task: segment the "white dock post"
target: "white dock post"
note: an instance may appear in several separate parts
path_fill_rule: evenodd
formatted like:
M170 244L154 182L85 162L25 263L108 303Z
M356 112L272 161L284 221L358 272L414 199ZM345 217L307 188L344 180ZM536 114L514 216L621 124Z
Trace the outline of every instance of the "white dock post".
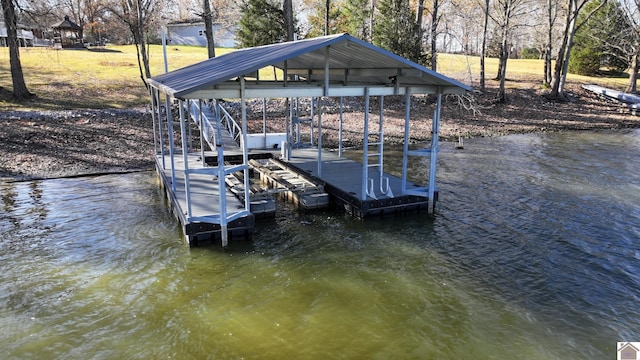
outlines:
M323 99L322 97L318 99L318 136L317 147L318 145L317 152L317 176L320 177L322 176L322 147L323 143L322 138L322 113Z
M368 140L369 130L368 132L369 124L369 105L370 99L369 92L369 88L365 87L364 91L365 99L364 127L363 129L364 133L363 140L363 160L362 181L362 185L361 198L363 201L367 199L368 163Z
M339 112L339 135L338 133L339 139L338 138L339 143L338 156L341 158L343 155L343 101L344 98L341 95L340 99Z
M153 88L149 87L150 96L151 100L151 111L153 128L154 142L154 156L157 156L158 152L158 141L159 141L158 137L157 124L159 119L156 118L156 101L155 92Z
M192 216L192 212L189 175L188 156L188 144L186 122L184 107L185 104L183 100L179 100L179 105L180 125L181 129L182 149L183 159L184 165L184 181L185 193L187 209L187 219L190 219Z
M171 105L170 98L167 94L166 99L166 107L165 111L166 113L167 119L169 146L170 157L171 165L172 189L175 194L176 191L176 182L175 167L175 163L174 154L175 156L174 142L173 125L171 113Z
M432 122L432 133L431 152L429 176L428 193L428 214L433 215L435 211L435 198L436 180L437 158L439 147L439 128L442 98L442 92L439 88L437 95L437 103Z
M200 132L200 141L201 161L202 167L206 167L205 154L205 137L204 135L209 132L205 130L204 120L203 117L204 117L203 112L203 104L202 99L198 99L198 120Z
M160 153L162 161L162 169L166 169L165 151L164 144L164 137L162 129L163 127L162 114L160 102L160 91L156 90L154 94L156 97L157 116L158 122L158 135L159 139Z
M222 140L216 143L217 159L217 172L218 190L220 210L221 241L224 248L228 245L227 226L227 218L226 191L225 176L226 176L224 160L224 152ZM222 139L222 128L220 112L218 106L220 105L216 103L215 113L215 118L217 137L218 139Z
M246 99L246 85L244 75L240 79L241 110L242 122L242 133L241 137L242 141L241 146L243 154L244 178L244 190L245 210L248 211L250 210L250 205L251 201L250 196L250 183L248 163L247 129Z
M403 148L402 169L401 193L406 195L407 189L408 153L409 148L408 139L409 141L410 120L411 98L411 92L409 87L407 87L405 93L405 123Z

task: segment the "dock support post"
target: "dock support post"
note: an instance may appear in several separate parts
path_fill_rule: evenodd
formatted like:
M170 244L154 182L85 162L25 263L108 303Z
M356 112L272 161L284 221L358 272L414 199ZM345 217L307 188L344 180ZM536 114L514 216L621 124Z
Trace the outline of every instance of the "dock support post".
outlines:
M317 153L317 176L322 178L322 147L323 143L322 138L322 113L323 99L321 96L318 100L318 137L317 146L318 146Z
M160 103L160 91L156 90L155 94L156 98L157 115L158 123L158 135L159 139L160 153L162 161L162 169L166 169L165 151L164 144L163 126L161 106Z
M264 148L267 148L267 124L266 126L267 118L266 112L267 110L267 102L266 98L263 98L263 145Z
M154 156L157 156L158 152L158 141L159 141L158 137L157 124L159 119L157 119L156 114L156 100L154 88L150 87L149 87L151 102L151 106L152 122L153 126L154 144Z
M437 98L437 103L432 122L432 133L430 167L429 173L428 196L429 205L428 206L428 214L433 215L435 211L435 198L436 180L437 158L439 147L439 131L442 97L442 93L441 89L438 89Z
M288 161L290 160L292 147L291 144L293 141L293 110L293 103L290 98L286 98L285 103L286 108L289 110L285 112L285 126L286 140L284 152L284 159Z
M361 198L364 202L367 198L367 194L368 166L368 151L369 143L368 145L369 125L369 109L370 101L369 88L365 87L364 91L365 99L364 127L363 146L363 159L362 182Z
M216 137L221 140L216 142L217 160L217 172L218 190L220 210L221 240L223 247L226 247L228 243L227 234L227 209L226 200L225 169L224 152L222 138L222 128L220 110L217 103L214 115L215 113Z
M182 150L184 166L184 183L186 200L187 208L187 217L190 218L192 217L192 208L191 203L189 174L188 157L188 138L185 114L184 108L185 103L183 100L179 100L179 111L181 132L182 146Z
M403 147L402 171L401 192L403 195L406 194L407 190L408 152L409 148L408 139L409 141L410 121L411 99L411 89L407 86L405 93L405 123Z
M251 202L250 195L250 183L248 162L247 129L246 99L246 85L244 76L240 78L241 92L240 90L241 100L242 130L241 139L241 146L243 155L244 177L244 191L245 211L249 211Z
M175 194L176 191L176 184L175 165L175 161L174 157L175 155L174 142L173 125L171 111L171 103L170 98L167 94L166 99L166 108L165 110L167 118L168 135L169 145L169 149L171 165L171 173L172 189Z
M202 167L206 167L205 154L205 134L209 132L205 130L204 120L203 117L204 117L203 110L203 104L202 99L198 99L198 118L200 133L200 141L201 159Z
M378 134L379 152L380 156L378 158L378 163L380 183L381 191L382 189L383 179L384 175L383 166L384 157L383 159L384 149L384 136L383 129L384 113L383 115L384 109L384 97L382 94L379 98L380 105L379 114L379 125Z
M341 158L343 155L343 107L344 99L341 95L339 105L339 139L339 143L338 156Z

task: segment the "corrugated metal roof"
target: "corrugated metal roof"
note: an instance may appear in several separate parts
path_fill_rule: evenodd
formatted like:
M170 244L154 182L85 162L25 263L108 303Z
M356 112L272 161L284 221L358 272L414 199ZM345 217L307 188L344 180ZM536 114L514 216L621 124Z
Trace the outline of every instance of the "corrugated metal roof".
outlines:
M448 86L469 91L470 87L392 53L346 34L340 34L290 42L280 43L238 50L213 58L164 74L147 79L149 84L174 97L183 97L192 92L210 88L243 75L255 74L257 70L269 66L274 66L282 69L287 68L288 72L302 75L317 72L324 73L326 48L330 47L328 61L332 81L338 81L347 79L344 74L349 74L348 79L360 83L376 85L388 85L391 80L390 74L401 74L403 86L418 85Z

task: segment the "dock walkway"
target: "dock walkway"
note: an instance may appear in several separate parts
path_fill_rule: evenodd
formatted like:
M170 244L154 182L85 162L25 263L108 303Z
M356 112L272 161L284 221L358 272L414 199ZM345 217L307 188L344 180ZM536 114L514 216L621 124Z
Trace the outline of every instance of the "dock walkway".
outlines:
M385 195L381 190L381 181L379 176L372 176L370 184L370 193L376 197L366 196L366 200L362 198L363 189L362 180L363 164L359 162L343 157L339 157L334 151L322 151L322 159L321 176L318 172L317 149L298 149L288 162L291 168L306 174L324 183L324 190L330 194L333 203L343 208L350 214L358 218L392 215L403 212L427 210L429 204L428 199L422 196L408 195L402 195L402 178L386 173L382 176L388 180L389 191ZM408 182L405 193L427 191L424 188Z
M174 214L181 224L187 242L192 246L198 245L199 240L206 239L212 240L221 238L222 227L220 223L220 217L223 212L220 197L220 183L217 177L213 172L191 173L188 177L188 187L186 184L185 165L182 154L174 154L173 163L168 153L163 160L161 156L156 156L156 167L163 186L171 203L172 209ZM231 238L238 237L250 237L255 225L255 216L251 214L243 214L244 203L230 191L225 191L225 197L226 215L238 217L227 223L227 232ZM187 155L189 169L203 169L200 153ZM175 185L172 181L172 171L170 166L162 166L163 161L167 164L174 164ZM189 190L189 197L186 195ZM226 184L223 179L222 184ZM187 198L191 199L187 203Z

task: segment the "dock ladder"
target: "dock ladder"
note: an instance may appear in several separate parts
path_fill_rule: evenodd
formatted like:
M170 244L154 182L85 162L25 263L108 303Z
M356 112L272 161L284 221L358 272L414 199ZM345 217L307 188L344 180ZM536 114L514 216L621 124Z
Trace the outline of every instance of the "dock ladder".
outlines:
M316 101L314 97L311 97L311 102L310 113L309 117L300 117L300 102L299 98L295 98L292 105L292 139L295 135L295 145L299 147L302 145L301 138L301 130L302 124L308 123L310 127L310 145L313 146L314 144L314 125L315 111Z
M364 128L363 161L362 184L362 199L365 200L369 197L377 200L376 191L379 190L380 195L392 198L394 197L388 178L384 173L383 163L384 157L384 137L383 126L384 118L383 114L384 104L384 96L380 96L380 113L378 131L370 134L369 127L369 110L370 98L368 89L365 89L365 103ZM377 179L375 178L376 174L373 174L374 177L369 177L369 169L377 169ZM375 142L369 142L369 135L373 135L377 137ZM378 180L378 189L376 187L376 180Z
M436 175L437 155L439 151L439 139L440 113L442 99L442 95L439 91L437 94L437 103L436 108L433 113L432 124L432 134L430 147L428 148L413 150L409 150L407 140L409 137L409 121L408 114L405 120L405 141L403 153L402 174L402 193L404 194L424 197L428 198L428 212L431 216L435 212L436 192ZM407 190L407 177L408 157L410 156L425 157L429 158L429 177L427 187L420 187ZM410 93L406 93L407 108L409 108ZM409 113L407 109L406 113Z

